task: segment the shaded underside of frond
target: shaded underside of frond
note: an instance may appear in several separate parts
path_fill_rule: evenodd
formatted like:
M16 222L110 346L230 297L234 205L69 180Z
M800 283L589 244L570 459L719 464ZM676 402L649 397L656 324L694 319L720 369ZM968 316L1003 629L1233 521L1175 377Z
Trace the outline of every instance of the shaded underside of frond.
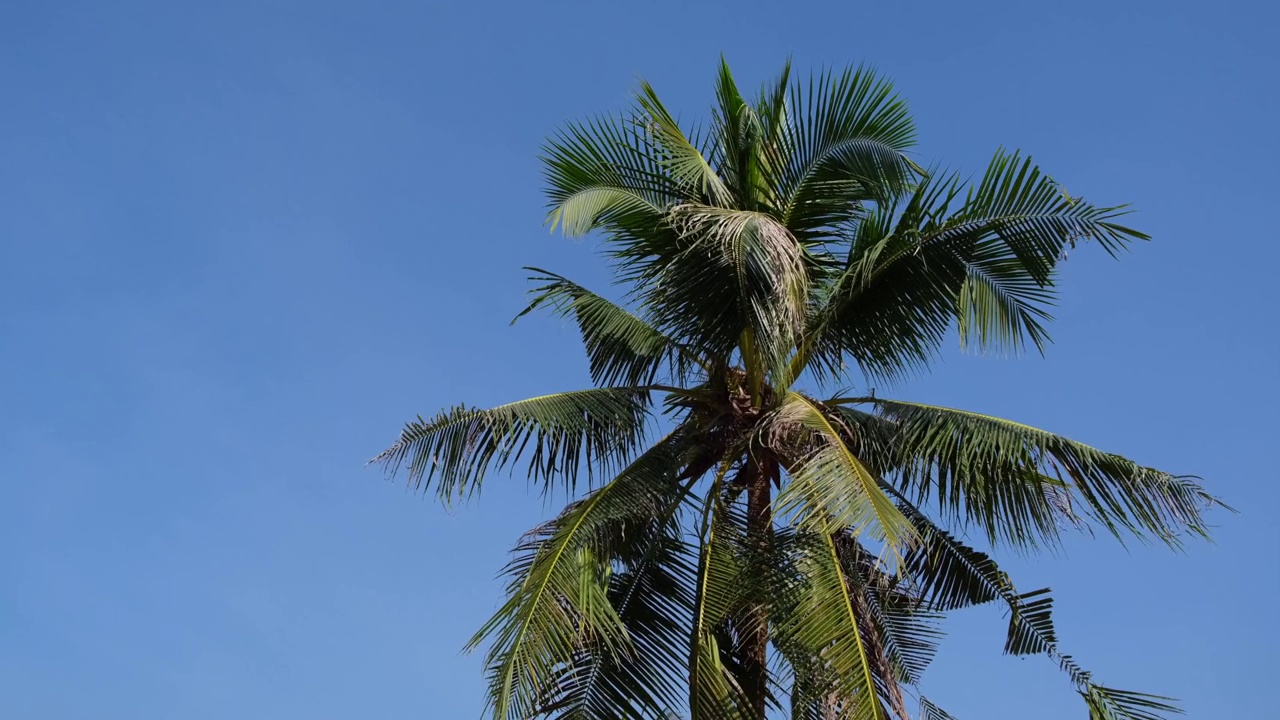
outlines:
M1004 652L1013 655L1045 655L1059 666L1085 700L1090 712L1090 720L1159 720L1166 713L1180 712L1166 697L1111 688L1100 684L1070 656L1060 650L1052 616L1053 601L1048 588L1019 593L1010 578L989 556L966 545L942 529L905 499L898 496L904 511L918 528L923 541L909 556L905 564L907 576L913 579L924 608L940 612L989 603L999 603L1005 608L1009 620ZM927 717L947 718L946 713L929 703L922 709Z
M487 472L503 469L527 456L529 479L546 487L557 479L572 487L582 469L587 479L625 463L643 441L648 417L649 392L646 388L620 387L583 390L536 397L488 409L457 406L428 419L420 418L406 425L397 441L370 462L383 465L390 476L404 470L411 485L427 488L434 482L440 497L446 501L473 493Z
M878 399L871 402L894 426L894 447L899 465L896 476L919 503L935 499L936 507L950 519L977 524L993 540L1025 545L1056 541L1061 525L1079 526L1090 519L1120 538L1130 534L1176 544L1188 532L1199 535L1206 533L1205 509L1218 503L1191 478L1177 477L1036 428L987 415L922 404Z
M935 174L917 185L913 192L876 206L854 223L847 264L824 295L824 304L812 314L807 345L820 372L841 376L846 355L867 375L889 377L924 367L934 358L949 329L957 327L962 344L984 350L1021 352L1027 345L1043 350L1049 339L1046 327L1056 296L1054 271L1067 250L1083 240L1094 240L1113 255L1133 240L1147 237L1116 222L1126 208L1096 206L1069 195L1028 158L1000 151L992 160L981 183L966 190L955 175Z
M534 297L517 319L543 306L549 307L558 315L571 317L577 322L588 357L591 379L599 385L642 385L654 382L665 371L666 378L676 382L687 380L696 369L705 370L709 363L693 351L667 336L643 318L561 276L536 268L525 268L536 274L529 279L540 284L533 289Z
M474 637L470 647L489 641L489 701L495 718L518 720L554 710L569 718L595 708L634 704L637 712L660 713L672 699L671 652L679 650L674 635L680 615L688 612L689 550L673 532L690 486L675 481L689 450L688 437L676 432L641 455L611 481L568 507L559 517L528 535L507 571L511 578L510 599Z

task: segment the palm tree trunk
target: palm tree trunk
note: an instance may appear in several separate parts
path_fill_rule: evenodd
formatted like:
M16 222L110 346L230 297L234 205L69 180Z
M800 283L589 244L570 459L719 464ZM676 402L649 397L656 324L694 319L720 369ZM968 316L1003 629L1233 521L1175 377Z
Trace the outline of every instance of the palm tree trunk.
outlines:
M769 638L767 608L758 604L752 611L743 633L743 681L755 717L764 720L765 716L768 691L767 649ZM758 550L765 553L772 544L773 529L771 499L771 482L778 469L767 460L763 468L753 463L749 466L746 479L748 500L747 517L747 529L750 540L758 544Z

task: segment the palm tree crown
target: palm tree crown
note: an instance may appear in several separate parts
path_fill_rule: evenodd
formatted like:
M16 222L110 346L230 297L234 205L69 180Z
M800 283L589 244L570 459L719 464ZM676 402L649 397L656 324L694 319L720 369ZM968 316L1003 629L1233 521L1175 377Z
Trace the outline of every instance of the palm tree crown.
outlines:
M959 541L956 531L979 531L992 546L1027 550L1056 544L1064 528L1087 527L1174 544L1205 529L1203 513L1215 501L1195 483L1032 427L972 412L838 391L858 380L894 380L926 368L953 327L966 347L1011 352L1044 347L1057 265L1068 248L1088 239L1112 254L1145 235L1117 223L1125 208L1098 206L1068 194L1028 158L999 150L976 184L918 166L906 155L916 136L911 116L888 82L863 68L793 79L789 68L749 99L722 62L711 121L701 128L682 128L646 83L628 112L568 126L544 148L551 223L573 237L597 231L627 296L617 304L552 272L531 269L536 288L528 310L543 309L577 321L594 387L482 409L459 406L411 423L376 462L447 501L477 492L486 473L521 464L539 487L562 485L576 498L557 517L524 536L509 567L509 598L471 643L488 645L489 705L494 718L758 720L777 710L796 718L908 719L908 702L939 640L942 614L965 606L998 602L1008 611L1007 653L1048 655L1066 672L1095 720L1148 720L1174 710L1168 699L1101 686L1058 647L1047 590L1023 591L986 554ZM923 697L918 712L931 720L950 717Z

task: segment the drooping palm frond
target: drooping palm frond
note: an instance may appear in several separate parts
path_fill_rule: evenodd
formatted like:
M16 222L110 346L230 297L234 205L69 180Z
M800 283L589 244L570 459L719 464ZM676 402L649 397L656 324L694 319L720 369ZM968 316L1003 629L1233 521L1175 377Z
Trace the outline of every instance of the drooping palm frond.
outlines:
M429 420L421 418L406 425L397 441L370 462L383 465L390 476L406 468L409 483L425 489L435 483L437 493L446 501L473 493L486 473L506 467L528 454L530 479L546 487L560 479L571 488L582 468L588 477L626 462L643 441L648 410L649 390L643 387L618 387L583 390L536 397L488 409L475 409L457 405Z
M1010 616L1005 652L1014 655L1043 654L1050 658L1068 675L1090 709L1090 720L1160 720L1162 713L1179 712L1167 697L1116 689L1101 685L1070 656L1060 652L1052 618L1053 601L1047 589L1018 593L1008 575L987 555L967 546L936 525L905 498L899 495L900 504L923 539L905 561L906 573L918 583L923 601L930 607L942 611L994 602L1003 603Z
M994 602L1003 598L1010 604L1017 604L1017 595L1010 580L990 557L961 543L912 506L905 498L901 498L902 508L911 518L922 538L920 545L911 551L905 562L905 572L916 584L920 599L925 606L938 613Z
M571 237L581 236L598 227L604 227L618 235L640 242L658 224L667 207L677 202L697 199L685 195L679 183L666 174L653 155L651 143L643 128L625 116L600 117L585 123L570 124L544 147L543 160L551 207L547 218L549 223Z
M778 634L774 642L791 667L791 717L812 720L858 716L879 707L880 717L910 720L903 685L916 685L934 653L941 634L936 625L941 616L922 606L905 578L885 573L877 557L860 545L851 530L836 530L828 544L817 531L800 530L783 535L786 560L774 564L788 566L790 582L782 583L771 608ZM848 612L854 618L865 658L864 679L868 677L874 698L862 696L863 686L842 682L838 666L830 663L827 646L818 640L816 655L811 641L848 624ZM847 590L848 608L843 616L813 617L812 563L833 551ZM825 621L825 630L811 624ZM830 605L827 610L840 609L838 605Z
M707 369L708 362L670 338L638 316L559 275L536 268L524 268L536 274L529 279L542 284L533 289L534 298L517 319L543 306L549 306L560 316L572 316L577 321L588 357L591 377L596 384L637 386L653 383L665 365L668 369L671 380L677 381L686 380L694 368Z
M746 535L722 502L723 479L732 465L725 462L708 490L701 518L699 535L701 550L697 568L694 605L690 627L688 678L690 720L751 720L750 701L739 680L724 663L729 648L724 646L724 635L716 631L743 609L745 599L742 592L748 569L743 567L740 549Z
M533 717L547 706L566 702L566 693L572 695L572 683L585 680L570 674L585 650L607 658L621 658L638 651L630 630L643 627L635 622L628 626L623 617L625 610L610 593L614 562L635 539L627 537L626 527L638 534L646 524L679 506L689 488L675 483L687 448L685 436L676 432L637 458L614 479L567 508L559 517L536 531L521 546L507 573L512 577L509 599L472 639L469 650L488 640L492 643L488 656L489 702L495 717L516 720ZM627 699L655 703L664 700L660 675L644 678L650 685ZM660 635L647 638L661 644ZM678 596L666 600L679 604Z
M849 448L835 424L812 400L794 392L789 394L773 422L781 442L789 440L792 447L796 445L795 435L787 436L791 427L800 428L807 439L799 446L807 450L793 457L788 469L793 479L776 499L780 512L793 514L801 527L842 529L854 527L859 534L885 546L886 554L892 557L916 542L915 530L880 486L880 480Z
M740 343L745 332L751 336L750 355L743 362L756 366L757 374L778 377L801 333L810 279L802 251L787 229L767 214L688 204L671 209L670 222L686 240L687 248L665 265L653 288L645 296L646 305L658 316L671 319L663 324L680 337L698 338L697 345L718 348L722 354Z
M792 699L800 712L811 714L827 702L840 704L840 717L852 720L885 720L888 716L877 692L877 662L864 634L867 618L860 612L855 580L846 573L837 544L838 527L827 518L815 521L815 529L798 535L795 563L800 573L800 581L792 587L789 602L774 619L778 645L801 677L801 696Z
M1182 710L1174 704L1171 698L1105 687L1094 684L1088 690L1080 692L1089 709L1090 720L1164 720L1170 714L1183 714Z
M965 279L956 298L958 331L962 347L971 345L980 348L1008 348L1020 353L1028 342L1042 353L1050 339L1044 324L1053 318L1046 308L1053 304L1053 293L1025 271L1021 261L1010 257L1003 246L995 242L985 242L976 246L967 265Z
M957 720L956 718L939 707L927 698L921 695L919 703L920 705L920 720Z
M919 595L910 574L890 575L881 568L876 557L858 543L852 532L838 534L837 544L846 574L857 579L862 602L865 606L869 640L881 645L881 653L889 666L882 674L898 682L915 685L921 681L924 672L936 653L942 634L938 626L943 616L932 608L921 604Z
M681 506L689 501L694 478L670 494L663 492L628 505L624 513L599 525L610 537L606 542L614 563L621 568L610 577L608 595L629 640L622 649L584 637L561 675L551 683L540 712L553 720L593 720L600 718L663 720L684 701L683 663L689 614L693 605L694 550L681 535L678 516Z
M867 400L896 425L894 442L901 466L896 476L918 504L936 496L937 507L950 518L979 525L994 540L1024 545L1056 540L1059 521L1079 522L1076 508L1121 539L1128 534L1176 544L1185 533L1206 534L1205 508L1220 503L1190 478L1172 476L1123 458L1030 426L968 411L877 398Z
M902 685L906 683L916 684L934 654L939 633L930 623L938 618L921 609L913 596L895 591L899 580L883 571L875 557L858 543L851 531L836 534L835 543L851 592L863 639L872 668L876 691L886 709L900 720L910 720Z

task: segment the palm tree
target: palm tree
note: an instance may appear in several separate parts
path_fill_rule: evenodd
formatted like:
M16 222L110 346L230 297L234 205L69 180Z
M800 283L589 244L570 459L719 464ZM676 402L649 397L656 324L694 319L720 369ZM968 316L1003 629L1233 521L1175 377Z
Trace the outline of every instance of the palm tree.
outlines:
M1117 223L1126 209L1095 205L1068 194L1028 158L999 150L977 184L917 166L907 154L916 133L907 109L886 80L865 69L820 73L796 82L788 69L749 101L722 62L709 124L685 130L643 82L630 111L568 126L544 147L551 224L571 237L598 232L625 295L617 304L555 273L530 268L537 285L530 305L577 321L594 386L483 409L460 406L411 422L376 462L447 502L476 493L488 473L526 465L530 481L545 491L561 486L574 499L558 516L524 536L511 563L509 597L470 645L488 644L488 705L494 717L759 719L785 710L792 718L908 719L907 703L940 638L939 622L947 611L985 603L1002 604L1008 613L1007 653L1047 655L1066 672L1095 720L1148 720L1176 710L1167 699L1101 685L1058 647L1048 590L1022 591L985 553L958 540L957 531L977 532L988 546L1026 551L1055 546L1066 528L1092 528L1170 543L1205 532L1204 511L1216 501L1195 483L1032 427L987 415L841 390L858 381L892 382L927 367L954 326L963 347L1012 352L1044 347L1057 265L1067 250L1088 239L1112 254L1147 236ZM933 720L950 717L921 696L920 714Z

